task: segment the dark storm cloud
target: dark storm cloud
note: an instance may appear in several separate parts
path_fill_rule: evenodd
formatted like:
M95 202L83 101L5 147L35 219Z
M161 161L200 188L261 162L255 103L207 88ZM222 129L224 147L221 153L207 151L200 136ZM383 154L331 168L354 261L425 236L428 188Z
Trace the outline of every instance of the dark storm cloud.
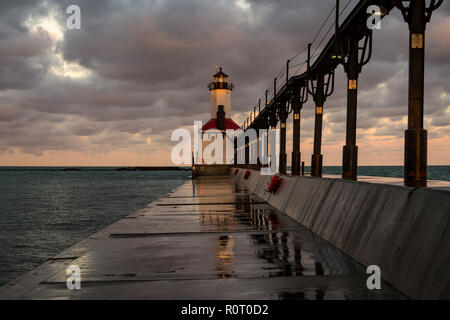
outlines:
M331 7L324 3L299 5L298 1L268 2L259 2L251 3L251 12L246 12L233 5L232 1L170 1L150 2L140 6L130 6L125 2L121 8L119 2L105 7L102 12L98 12L98 5L91 11L91 1L80 1L80 6L87 15L84 19L82 32L67 32L63 50L66 59L78 62L87 67L94 69L102 78L165 86L175 88L196 86L200 83L204 85L214 65L223 65L231 74L234 79L238 79L237 90L247 94L235 96L234 110L246 110L248 104L255 104L255 96L261 96L275 73L282 69L286 59L310 41L317 27L313 22L315 15L324 18L329 12ZM274 14L283 14L282 18L274 19ZM285 32L289 27L291 32Z
M168 143L172 129L193 124L194 120L208 121L209 117L209 94L206 85L216 65L222 65L236 85L232 101L233 112L249 112L272 83L274 76L284 68L285 62L311 41L320 25L333 7L330 1L288 1L250 0L240 7L233 1L166 0L80 0L10 1L0 3L0 150L16 147L35 154L47 149L88 151L144 147L147 135L159 143ZM366 130L377 126L377 135L403 135L404 125L400 122L407 113L407 90L408 28L395 8L382 22L382 29L374 32L374 50L372 59L360 76L358 128ZM449 66L450 42L445 30L450 28L450 11L446 2L433 17L432 22L427 28L426 115L432 117L430 125L444 128L448 118L446 92L450 95ZM334 135L329 141L345 137L346 77L340 65L337 70L335 93L325 103L326 124ZM64 39L57 43L46 30L30 30L25 23L29 17L44 16L53 11L64 32ZM79 64L91 72L86 78L61 77L50 72L50 67L58 64L55 54L61 54L65 61ZM82 30L65 30L66 7L73 4L81 6ZM311 138L313 130L313 103L311 97L303 111L302 137ZM313 45L314 49L332 23L332 16ZM293 61L292 65L305 60L304 52ZM357 3L352 1L346 12Z
M0 91L8 89L26 89L34 87L44 76L48 62L45 55L51 44L51 41L47 32L42 30L29 30L24 26L24 22L31 17L42 14L44 8L35 1L2 1L0 5Z

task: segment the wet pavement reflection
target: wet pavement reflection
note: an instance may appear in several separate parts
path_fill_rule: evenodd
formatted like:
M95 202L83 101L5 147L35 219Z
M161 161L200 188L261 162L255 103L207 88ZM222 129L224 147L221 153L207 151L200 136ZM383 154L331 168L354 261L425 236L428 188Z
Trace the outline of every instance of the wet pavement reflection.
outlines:
M80 266L83 271L84 287L80 292L64 290L66 277L64 269L49 275L35 288L26 293L27 298L100 298L185 299L356 299L404 298L384 282L383 290L371 291L367 289L365 269L358 263L287 216L279 212L264 201L236 184L228 177L200 177L186 183L167 196L151 204L146 208L121 220L76 246L65 251L61 255L76 257L72 262Z

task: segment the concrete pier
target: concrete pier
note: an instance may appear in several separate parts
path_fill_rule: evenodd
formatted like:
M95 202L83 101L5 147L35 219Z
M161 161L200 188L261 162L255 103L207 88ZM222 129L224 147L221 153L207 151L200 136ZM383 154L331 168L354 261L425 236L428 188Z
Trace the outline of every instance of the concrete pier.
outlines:
M254 171L243 184L231 176L200 177L188 181L170 194L150 204L146 208L134 213L59 254L34 270L0 288L0 299L404 299L403 295L383 281L381 290L369 290L366 285L367 275L364 267L353 259L269 204L266 199L278 206L284 201L266 193L261 183L271 177L261 177ZM66 284L66 267L76 264L81 270L81 290L68 290ZM295 182L287 182L283 187L293 190Z
M259 176L258 171L253 171L250 175L252 179L244 180L242 172L232 176L236 182L242 184L276 208L291 217L316 234L329 242L365 266L376 265L381 268L383 278L400 291L409 297L417 299L450 299L450 281L448 269L450 258L450 198L449 183L436 181L429 183L430 188L414 188L401 186L401 179L391 178L370 177L360 178L368 182L326 178L282 176L279 190L275 193L266 192L271 176Z

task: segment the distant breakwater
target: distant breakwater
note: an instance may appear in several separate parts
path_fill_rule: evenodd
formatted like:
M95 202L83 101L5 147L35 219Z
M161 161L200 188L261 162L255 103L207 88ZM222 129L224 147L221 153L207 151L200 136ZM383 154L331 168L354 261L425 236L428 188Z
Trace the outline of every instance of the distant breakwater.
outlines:
M192 169L189 167L183 167L163 166L153 166L151 167L121 167L116 169L119 171L172 171L183 170L187 171Z

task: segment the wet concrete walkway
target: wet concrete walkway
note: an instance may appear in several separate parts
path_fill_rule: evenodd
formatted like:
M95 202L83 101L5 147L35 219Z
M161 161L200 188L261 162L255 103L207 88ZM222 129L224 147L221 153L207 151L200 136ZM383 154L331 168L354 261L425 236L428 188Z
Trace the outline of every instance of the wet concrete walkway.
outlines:
M367 273L361 265L290 218L278 212L262 200L235 185L228 176L215 177L202 177L187 182L167 196L152 203L146 208L130 215L60 254L31 272L0 288L0 299L223 299L395 299L403 297L386 283L382 282L382 290L368 290L366 286ZM68 290L66 284L66 267L77 264L81 270L81 290Z

